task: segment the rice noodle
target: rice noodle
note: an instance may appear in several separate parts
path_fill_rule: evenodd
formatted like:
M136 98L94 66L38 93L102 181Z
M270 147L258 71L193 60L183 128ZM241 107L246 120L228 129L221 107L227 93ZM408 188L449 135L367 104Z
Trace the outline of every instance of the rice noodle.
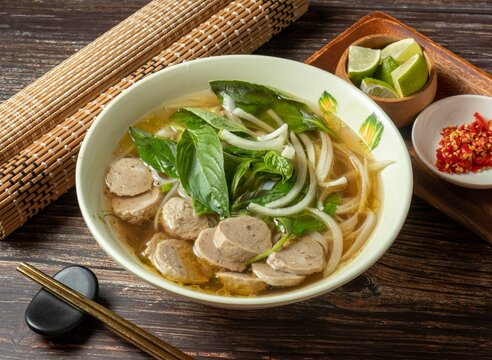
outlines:
M232 114L240 117L254 124L260 128L268 132L271 132L275 130L274 128L269 125L265 122L251 114L248 113L240 108L236 107L232 112Z
M164 185L170 183L174 183L180 180L174 178L170 178L172 179L162 177L155 169L150 166L147 166L147 167L151 172L152 178L153 176L154 182L158 185Z
M299 135L306 149L306 151L309 161L314 168L315 165L315 151L313 143L307 134L301 133Z
M334 155L333 146L332 142L328 134L324 132L319 132L322 143L321 150L320 159L317 165L317 172L318 178L322 181L327 177L330 172L331 168L332 168Z
M348 182L346 177L344 176L343 176L339 178L328 182L318 182L320 186L327 188L341 188L346 186Z
M346 198L347 201L337 207L336 212L337 215L345 214L354 211L358 208L360 201L360 193L358 193L358 195L354 197L350 198Z
M318 182L318 184L324 188L317 201L317 208L321 210L324 208L324 202L328 195L334 192L335 191L343 189L347 184L347 179L343 176L339 178L329 182Z
M324 276L331 274L336 268L339 264L342 257L343 249L343 237L342 232L339 226L334 219L327 214L317 209L311 208L306 209L316 216L325 224L327 228L331 233L332 237L332 241L331 252L327 261L327 264L323 273Z
M178 194L185 200L190 203L192 202L192 198L187 194L184 188L180 182L179 185L177 189Z
M257 137L257 140L260 141L266 141L271 140L282 135L285 137L288 131L288 125L286 124L284 124L281 126L276 130L270 133L263 135Z
M357 226L359 215L358 213L354 213L353 215L346 220L340 223L340 227L342 231L344 234L350 232Z
M289 207L279 208L271 208L266 206L262 206L254 203L250 203L247 208L247 210L261 214L274 217L284 216L288 216L296 214L304 210L311 204L315 197L317 189L317 180L313 169L311 167L309 168L310 174L310 185L308 191L303 199L294 205Z
M271 109L269 109L266 113L276 122L279 127L284 124L283 120Z
M274 208L284 206L291 202L301 191L303 187L306 180L307 170L307 165L306 156L303 148L296 135L291 131L290 136L291 141L296 153L297 164L296 168L297 172L297 176L296 181L292 189L284 196L280 198L264 205L269 208Z
M388 166L396 162L393 160L383 160L381 161L372 161L368 163L368 172L379 172L386 168Z
M363 212L366 206L368 193L370 184L369 185L369 180L367 172L367 161L365 157L363 165L360 160L353 153L349 152L349 156L351 160L357 168L360 176L361 184L360 195L360 199L358 208L357 212Z
M286 133L279 136L271 140L261 141L250 140L242 138L224 129L219 132L219 137L230 144L244 149L251 150L272 150L281 151L286 139L287 135Z
M364 222L358 230L360 230L355 240L350 247L345 253L342 258L342 262L348 260L361 246L366 240L370 234L373 230L376 224L376 216L370 209L367 212L366 218Z
M170 190L168 191L159 205L156 211L153 222L155 232L159 230L159 216L164 205L172 196L174 196L177 191L179 184L176 182Z

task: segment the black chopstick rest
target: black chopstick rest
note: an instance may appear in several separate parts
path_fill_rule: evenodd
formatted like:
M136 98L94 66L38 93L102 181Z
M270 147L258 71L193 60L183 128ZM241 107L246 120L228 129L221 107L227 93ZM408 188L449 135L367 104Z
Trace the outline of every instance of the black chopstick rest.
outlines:
M60 336L70 331L79 325L87 315L74 308L43 289L42 288L32 300L27 309L25 315L26 322L30 329L40 334L47 336ZM93 272L87 268L82 266L69 266L56 273L53 278L74 290L93 300L97 297L99 288L97 278Z

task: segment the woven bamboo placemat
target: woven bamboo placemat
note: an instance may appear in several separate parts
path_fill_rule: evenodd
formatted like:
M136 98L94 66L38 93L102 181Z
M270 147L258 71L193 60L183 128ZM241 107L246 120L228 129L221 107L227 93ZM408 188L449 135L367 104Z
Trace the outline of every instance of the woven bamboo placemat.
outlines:
M64 193L74 185L75 177L75 164L80 145L87 130L108 102L122 91L146 76L174 64L202 57L216 55L251 53L266 42L274 35L293 22L307 10L309 0L239 0L228 2L223 8L224 1L205 1L210 7L208 11L214 6L221 9L161 52L157 46L153 47L155 56L129 75L110 86L111 81L105 81L105 91L89 91L90 96L86 94L75 95L71 101L75 104L90 100L67 116L62 116L72 110L74 105L66 105L66 109L52 118L51 124L56 125L46 127L47 131L42 137L38 132L36 140L18 140L18 144L29 144L0 166L0 239L4 238L23 224L40 210ZM179 3L179 7L171 11L176 13L185 5L194 1L154 1L142 10L152 9L151 5ZM122 66L128 69L132 65L124 63ZM109 36L112 30L104 35ZM39 122L40 128L44 122ZM190 27L193 22L189 20Z
M55 126L59 122L92 99L96 93L103 91L137 68L141 66L153 56L199 25L228 4L229 0L163 0L152 2L100 37L12 97L0 105L0 163L8 159Z

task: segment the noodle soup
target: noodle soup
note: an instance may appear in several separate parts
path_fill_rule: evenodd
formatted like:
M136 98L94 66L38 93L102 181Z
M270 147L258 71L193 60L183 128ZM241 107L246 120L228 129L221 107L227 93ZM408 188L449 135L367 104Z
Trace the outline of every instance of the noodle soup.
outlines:
M109 214L106 218L120 240L126 243L140 261L165 278L196 290L227 296L254 296L289 290L328 277L358 252L376 225L379 202L377 194L379 173L386 165L374 161L370 150L378 140L378 120L367 118L362 138L351 130L335 115L336 101L326 92L320 97L319 108L310 106L278 90L261 85L232 80L210 82L211 91L192 95L164 105L138 121L121 140L114 152L114 159L108 170L104 187L104 194Z

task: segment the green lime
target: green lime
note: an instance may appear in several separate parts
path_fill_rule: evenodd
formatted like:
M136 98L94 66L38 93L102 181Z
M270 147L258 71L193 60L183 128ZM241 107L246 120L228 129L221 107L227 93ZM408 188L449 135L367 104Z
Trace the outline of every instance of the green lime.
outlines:
M378 66L378 67L373 75L373 78L383 81L391 86L394 86L391 74L392 70L393 71L399 66L397 62L394 60L392 56L389 56L383 60L382 64Z
M391 73L393 80L394 86L398 94L402 97L408 96L418 91L424 87L428 78L428 70L426 61L422 54L416 54L396 69Z
M377 79L370 78L366 78L362 80L360 89L365 93L369 95L387 99L394 98L398 98L399 96L393 88L385 82Z
M399 64L401 65L413 56L417 54L422 54L422 50L419 44L412 38L406 38L393 43L388 45L382 50L381 55L382 60L390 56Z
M354 84L358 86L364 78L372 76L377 67L379 63L380 58L381 50L367 48L356 46L350 46L349 50L348 59L348 74L349 78Z

